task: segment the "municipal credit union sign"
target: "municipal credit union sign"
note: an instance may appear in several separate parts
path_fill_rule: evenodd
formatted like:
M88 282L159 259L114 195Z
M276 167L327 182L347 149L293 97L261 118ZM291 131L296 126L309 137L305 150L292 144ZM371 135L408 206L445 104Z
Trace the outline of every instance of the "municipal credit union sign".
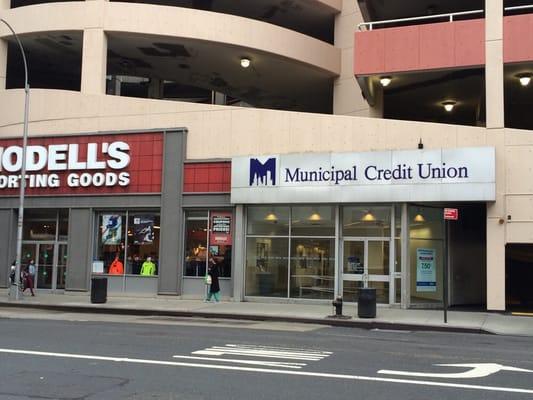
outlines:
M387 151L359 153L310 153L237 157L232 159L232 177L231 202L236 204L285 203L336 203L369 202L456 201L495 201L495 149L490 147L452 149Z

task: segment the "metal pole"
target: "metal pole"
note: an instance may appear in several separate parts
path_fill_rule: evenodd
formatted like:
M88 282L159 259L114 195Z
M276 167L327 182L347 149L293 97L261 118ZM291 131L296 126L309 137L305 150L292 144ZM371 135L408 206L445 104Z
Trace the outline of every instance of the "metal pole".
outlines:
M24 200L26 181L25 182L26 166L26 153L28 130L29 106L29 99L30 89L28 79L28 70L26 56L21 41L10 24L3 19L0 19L9 29L12 33L16 40L22 55L24 67L25 79L24 89L25 93L24 119L23 128L22 161L21 172L19 184L20 185L19 204L17 230L16 257L16 263L15 280L16 284L15 299L20 300L20 291L18 286L20 283L21 261L22 255L22 234L24 210Z
M444 255L443 278L443 301L444 319L444 323L447 323L448 295L448 248L449 242L448 238L449 226L449 220L445 220L445 238Z

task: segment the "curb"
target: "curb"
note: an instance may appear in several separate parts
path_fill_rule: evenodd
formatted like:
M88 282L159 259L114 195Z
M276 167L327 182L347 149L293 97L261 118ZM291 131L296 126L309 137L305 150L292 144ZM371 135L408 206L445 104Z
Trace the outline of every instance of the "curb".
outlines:
M222 313L199 311L175 311L156 309L128 309L104 306L95 307L89 306L76 306L41 304L37 304L19 303L0 301L0 308L21 308L36 309L69 312L103 314L119 315L155 316L178 317L192 317L235 320L262 321L315 324L328 326L358 328L369 330L377 329L386 330L464 333L475 334L496 334L481 328L472 328L452 326L432 325L425 325L377 321L370 319L366 321L345 319L346 318L338 319L334 317L313 318L251 314Z

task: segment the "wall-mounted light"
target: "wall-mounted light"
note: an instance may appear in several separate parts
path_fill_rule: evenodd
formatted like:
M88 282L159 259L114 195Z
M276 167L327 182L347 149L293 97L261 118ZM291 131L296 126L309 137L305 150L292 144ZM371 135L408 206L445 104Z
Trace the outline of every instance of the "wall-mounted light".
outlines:
M251 60L248 58L244 57L240 59L240 64L242 68L248 68L251 64Z
M531 81L532 77L532 74L530 73L525 73L517 75L517 79L518 78L521 85L521 86L525 87L529 85Z
M392 79L390 76L384 76L380 78L380 84L384 87L386 87L391 83Z
M442 103L442 105L447 112L452 112L457 103L455 102L457 101L450 100Z

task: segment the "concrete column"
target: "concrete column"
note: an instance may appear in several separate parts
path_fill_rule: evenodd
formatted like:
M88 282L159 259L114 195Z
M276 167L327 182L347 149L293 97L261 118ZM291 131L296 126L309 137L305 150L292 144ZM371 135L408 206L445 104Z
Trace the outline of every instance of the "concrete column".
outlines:
M156 78L150 78L150 80L148 88L148 98L156 99L160 99L163 98L164 90L164 82L162 79Z
M486 110L487 144L496 147L496 202L487 205L486 245L487 263L487 310L505 310L505 225L500 221L505 221L505 189L504 185L505 177L504 104L504 78L503 55L503 0L485 0L486 16L485 42L486 58Z
M245 244L244 205L237 205L235 208L235 218L233 244L233 268L232 272L233 290L233 301L239 302L244 300L244 287L246 266L245 251L244 253Z
M99 28L84 29L83 40L82 71L81 80L81 92L85 94L106 94L107 53L107 39L103 29Z
M16 236L17 216L13 209L2 209L0 212L0 223L3 228L0 232L0 265L2 266L0 269L0 287L8 287L9 274L9 270L13 260L15 259L16 247Z
M363 22L363 18L360 10L357 1L343 1L342 12L335 18L334 41L334 45L341 50L341 75L335 80L333 90L333 113L338 115L369 116L369 106L362 95L361 89L354 76L353 61L354 63L354 35L358 23Z
M226 95L222 93L218 92L213 92L213 104L222 105L226 105Z
M68 256L67 260L66 291L87 291L89 288L89 281L92 269L92 250L94 234L93 225L93 211L89 208L70 209L68 229Z
M182 130L165 131L164 146L162 196L161 194L160 238L159 284L158 294L180 294L182 289L183 267L181 267L183 260L183 214L182 207L183 167L186 151L186 131Z

